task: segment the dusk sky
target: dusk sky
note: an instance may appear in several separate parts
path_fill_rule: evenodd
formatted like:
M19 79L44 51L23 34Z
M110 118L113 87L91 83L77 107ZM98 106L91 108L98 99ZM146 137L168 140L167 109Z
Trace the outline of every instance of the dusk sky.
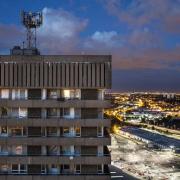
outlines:
M20 21L20 14L21 10L30 11L42 11L44 18L43 26L38 31L38 47L42 54L112 54L113 74L113 91L163 91L180 92L180 0L0 0L0 54L9 54L9 49L16 45L21 45L25 38L25 30Z

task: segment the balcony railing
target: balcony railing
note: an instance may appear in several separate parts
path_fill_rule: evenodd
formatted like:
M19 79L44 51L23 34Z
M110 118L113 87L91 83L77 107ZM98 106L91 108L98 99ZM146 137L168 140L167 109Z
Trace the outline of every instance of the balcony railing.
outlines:
M36 116L28 115L26 116L16 116L18 117L10 116L0 116L0 120L3 119L13 119L17 120L32 119L45 119L43 120L50 119L59 119L72 120L85 119L80 117L81 116L77 117L73 117L61 116L45 116L47 117L40 116ZM98 120L105 119L110 119L106 117L98 117L96 118L86 118L89 119L100 119Z
M62 101L77 100L91 100L93 99L88 99L88 96L87 98L75 97L55 97L57 98L51 97L47 97L43 98L42 96L36 97L30 96L28 97L20 97L14 98L12 99L11 97L7 98L4 98L0 97L0 100L53 100ZM92 100L109 100L107 99L103 99L98 97L94 99Z
M17 136L8 134L3 135L5 134L1 135L0 133L0 138L9 138L7 137L15 138L29 138L27 137L32 138L38 137L45 138L53 138L57 137L66 138L108 138L110 137L109 134L103 135L105 136L91 135L84 135L80 134L82 135L76 134L64 134L58 135L60 134L56 135L49 135L45 136L44 134L36 134L20 135L15 135Z
M110 153L106 154L104 153L100 153L94 154L96 153L90 154L86 154L76 153L72 153L66 152L54 154L41 154L43 153L37 154L30 154L32 153L28 154L26 153L18 154L6 152L7 153L0 153L0 157L8 156L9 157L25 157L36 156L40 156L44 157L49 156L54 157L52 156L63 157L71 157L69 156L78 157L109 157L110 155Z
M66 172L62 172L56 173L58 174L48 172L44 173L27 173L25 172L21 173L5 172L0 172L0 175L10 175L17 176L15 175L20 176L26 175L29 176L27 175L32 176L32 175L35 176L33 175L44 176L57 176L55 175L62 176L106 176L111 174L109 172L105 173L107 172L103 173L88 173L90 172L86 173L78 173Z

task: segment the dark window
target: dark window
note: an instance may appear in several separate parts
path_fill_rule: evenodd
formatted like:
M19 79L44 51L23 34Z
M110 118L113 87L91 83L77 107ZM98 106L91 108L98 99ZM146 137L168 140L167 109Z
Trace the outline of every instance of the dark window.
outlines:
M28 165L28 174L41 174L41 165Z
M41 146L27 146L27 151L28 155L41 155Z
M41 99L41 89L29 89L28 92L28 99Z
M41 108L28 108L28 118L41 118Z
M28 136L41 136L41 127L28 127Z
M82 89L81 92L81 99L84 100L97 100L98 98L98 90L96 89Z

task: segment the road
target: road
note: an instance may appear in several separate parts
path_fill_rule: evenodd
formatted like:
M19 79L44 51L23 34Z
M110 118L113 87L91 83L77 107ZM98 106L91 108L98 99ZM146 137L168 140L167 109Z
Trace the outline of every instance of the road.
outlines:
M157 180L155 179L170 180L176 180L180 179L180 158L175 156L172 152L168 151L168 152L155 151L148 149L147 149L142 145L136 143L130 140L118 135L112 135L112 144L110 148L111 152L112 160L112 165L110 169L112 177L112 179L120 180L121 179L127 180L144 179L150 179Z
M110 167L111 175L111 179L114 180L138 180L138 178L136 178L129 174L124 172L119 168L115 166L111 165Z

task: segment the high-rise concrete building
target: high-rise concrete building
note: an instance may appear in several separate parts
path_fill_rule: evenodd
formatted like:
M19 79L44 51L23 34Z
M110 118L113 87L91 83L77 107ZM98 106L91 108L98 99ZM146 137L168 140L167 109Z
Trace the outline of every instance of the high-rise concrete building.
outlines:
M111 89L111 56L95 55L64 55L54 56L30 55L34 52L28 51L27 56L21 49L16 47L13 51L11 55L6 55L0 56L0 180L97 180L110 180L108 166L111 162L110 154L107 147L111 141L107 130L110 126L110 120L106 119L103 114L104 109L110 106L110 103L104 99L104 89Z

